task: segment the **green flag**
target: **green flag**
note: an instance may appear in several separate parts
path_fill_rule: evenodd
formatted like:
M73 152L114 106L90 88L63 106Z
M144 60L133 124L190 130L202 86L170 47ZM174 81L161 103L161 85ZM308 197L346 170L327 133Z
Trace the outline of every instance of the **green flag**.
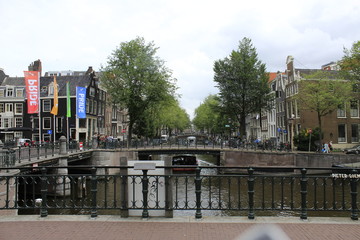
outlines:
M70 89L69 82L66 83L67 100L67 112L66 116L69 117L71 117L71 106L70 93Z

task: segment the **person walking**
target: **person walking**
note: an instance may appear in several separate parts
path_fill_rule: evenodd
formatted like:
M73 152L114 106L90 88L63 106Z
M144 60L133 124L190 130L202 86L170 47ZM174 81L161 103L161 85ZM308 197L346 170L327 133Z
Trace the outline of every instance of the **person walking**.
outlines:
M327 141L324 145L324 153L330 153L329 143L328 145Z

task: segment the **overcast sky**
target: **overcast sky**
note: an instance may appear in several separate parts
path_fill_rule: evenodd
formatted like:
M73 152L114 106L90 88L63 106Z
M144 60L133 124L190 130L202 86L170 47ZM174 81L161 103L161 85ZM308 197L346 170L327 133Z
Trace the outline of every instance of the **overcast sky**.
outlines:
M295 66L299 68L319 68L324 64L341 59L344 47L350 48L354 42L360 40L360 0L265 0L261 1L253 0L223 0L219 1L205 0L105 0L98 1L74 0L0 0L0 67L10 76L23 76L23 72L32 61L40 59L43 65L43 71L67 70L82 71L91 66L97 71L106 64L108 56L123 42L132 40L139 36L145 38L146 42L153 41L158 48L158 56L166 62L166 66L172 70L181 94L181 106L186 109L190 116L194 117L194 110L207 95L217 93L213 77L213 62L224 58L237 48L240 40L246 37L250 38L257 51L260 60L266 64L267 70L273 72L285 70L286 57L291 54L295 59Z

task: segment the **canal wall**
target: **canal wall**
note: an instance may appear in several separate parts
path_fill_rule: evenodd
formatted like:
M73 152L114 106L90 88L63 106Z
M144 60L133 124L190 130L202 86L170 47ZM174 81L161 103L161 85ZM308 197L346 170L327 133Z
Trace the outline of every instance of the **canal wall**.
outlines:
M291 153L293 152L267 152L253 151L223 150L220 154L220 166L231 167L280 167L303 168L329 168L333 165L349 164L360 162L360 155L351 155L340 153L331 153L331 154L299 152ZM139 160L137 151L111 150L98 149L100 150L94 150L91 160L91 165L102 166L120 166L120 158L125 157L129 160Z
M319 167L328 168L334 165L360 162L360 156L356 155L349 155L341 153L328 154L318 153L308 153L304 152L298 153L269 152L240 151L223 151L221 155L220 162L221 166L232 167L247 167L251 166L262 167L305 167L303 168Z

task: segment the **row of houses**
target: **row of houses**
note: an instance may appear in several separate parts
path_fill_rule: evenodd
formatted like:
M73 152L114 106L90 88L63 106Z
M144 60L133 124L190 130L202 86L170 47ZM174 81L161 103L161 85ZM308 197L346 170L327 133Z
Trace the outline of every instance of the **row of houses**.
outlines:
M10 141L21 138L28 138L34 141L57 141L61 136L65 136L69 139L85 142L91 140L93 136L111 136L122 140L126 140L127 125L127 114L125 109L122 109L111 103L105 90L101 88L98 76L90 66L87 71L56 71L46 72L42 77L42 65L39 59L28 66L28 71L39 71L41 76L39 89L40 93L40 109L39 114L27 114L27 102L24 77L11 77L5 74L4 70L0 68L0 140L4 142ZM76 114L76 86L86 87L86 118L77 118ZM50 113L54 103L54 77L55 75L58 89L58 114L54 115ZM70 96L71 116L67 118L67 96L66 83L69 83Z
M333 62L322 66L318 69L303 69L295 67L293 56L288 56L286 60L286 69L284 72L270 73L270 77L269 81L270 87L275 96L274 108L270 111L262 113L260 119L257 114L250 116L247 122L247 131L250 138L258 138L262 140L270 140L277 143L292 143L292 136L296 135L302 130L308 130L315 129L318 125L317 116L315 112L303 110L299 107L297 102L292 97L297 94L302 94L298 84L306 75L312 72L321 70L328 71L334 71L335 74L339 69L338 65ZM359 143L359 125L360 121L359 104L359 100L355 100L350 103L352 104L344 105L348 108L341 108L323 117L322 121L323 139L324 142L332 142L335 148L345 148Z

